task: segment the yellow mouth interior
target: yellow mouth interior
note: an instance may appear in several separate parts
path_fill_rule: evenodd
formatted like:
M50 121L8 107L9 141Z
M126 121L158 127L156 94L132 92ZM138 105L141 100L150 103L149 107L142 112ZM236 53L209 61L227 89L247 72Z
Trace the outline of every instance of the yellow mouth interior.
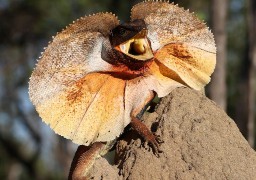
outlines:
M137 34L137 35L125 42L119 45L118 44L118 49L123 53L137 60L141 60L144 61L153 58L153 54L148 40L146 36L146 31L141 31L141 32Z

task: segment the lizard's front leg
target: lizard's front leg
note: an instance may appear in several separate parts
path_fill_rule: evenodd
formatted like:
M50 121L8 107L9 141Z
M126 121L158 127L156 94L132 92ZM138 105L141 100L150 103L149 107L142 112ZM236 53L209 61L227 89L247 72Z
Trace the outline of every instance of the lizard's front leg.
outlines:
M143 104L135 109L132 113L131 116L131 120L130 124L133 129L138 132L139 135L144 138L144 140L148 142L152 145L153 151L155 154L159 154L157 153L162 151L159 150L159 145L160 141L159 140L148 128L139 118L141 117L146 110L150 103L151 103L155 96L155 92L151 92L145 100Z
M136 117L132 117L131 122L131 124L130 122L132 128L138 132L138 134L144 138L144 140L148 142L152 145L153 151L155 154L159 154L157 153L162 151L159 150L159 142L157 141L157 137L150 131L146 125L137 118Z

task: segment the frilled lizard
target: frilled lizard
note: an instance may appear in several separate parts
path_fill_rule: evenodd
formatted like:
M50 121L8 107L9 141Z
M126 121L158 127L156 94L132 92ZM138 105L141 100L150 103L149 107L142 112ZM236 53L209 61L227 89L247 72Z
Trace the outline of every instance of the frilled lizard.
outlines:
M29 89L30 98L40 116L56 133L65 137L80 145L73 161L69 179L83 179L88 173L90 168L93 164L95 158L107 152L113 142L123 131L125 127L129 124L143 136L145 140L150 142L155 150L159 148L155 137L138 118L138 114L142 111L145 106L156 94L160 97L164 97L176 87L187 86L200 91L210 80L210 76L215 68L216 58L216 50L213 36L205 24L192 14L177 6L164 1L145 1L134 6L131 11L131 21L120 25L116 16L110 13L100 13L81 18L56 35L45 50L30 78Z

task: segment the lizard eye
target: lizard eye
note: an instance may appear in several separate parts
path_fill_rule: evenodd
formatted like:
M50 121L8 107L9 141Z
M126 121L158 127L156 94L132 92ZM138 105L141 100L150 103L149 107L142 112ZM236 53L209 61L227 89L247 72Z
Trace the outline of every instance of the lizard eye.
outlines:
M127 30L123 28L120 28L119 31L119 35L124 36L126 33L127 35Z

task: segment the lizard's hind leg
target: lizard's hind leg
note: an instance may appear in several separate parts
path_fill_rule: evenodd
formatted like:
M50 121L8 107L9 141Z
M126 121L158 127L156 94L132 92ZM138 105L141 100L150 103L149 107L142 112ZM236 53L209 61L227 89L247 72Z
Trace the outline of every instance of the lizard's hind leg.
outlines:
M71 180L86 180L90 170L92 167L96 158L100 157L102 153L105 149L106 147L106 143L98 142L96 142L89 146L80 145L77 150L73 159L70 170L68 179Z

